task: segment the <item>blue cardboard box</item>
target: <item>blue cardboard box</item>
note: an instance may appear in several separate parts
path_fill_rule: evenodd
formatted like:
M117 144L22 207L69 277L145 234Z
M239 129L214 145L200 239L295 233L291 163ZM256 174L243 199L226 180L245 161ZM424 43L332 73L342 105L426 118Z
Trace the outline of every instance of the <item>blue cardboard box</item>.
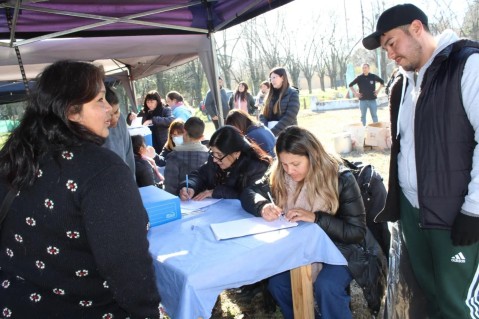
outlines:
M148 214L150 222L150 226L152 227L170 222L181 218L180 200L178 196L173 195L155 186L148 186L144 187L140 187L139 189L143 204Z
M152 132L150 128L146 126L138 126L136 127L128 127L128 129L130 136L138 135L142 135L143 136L145 140L145 144L148 146L153 146L152 141Z

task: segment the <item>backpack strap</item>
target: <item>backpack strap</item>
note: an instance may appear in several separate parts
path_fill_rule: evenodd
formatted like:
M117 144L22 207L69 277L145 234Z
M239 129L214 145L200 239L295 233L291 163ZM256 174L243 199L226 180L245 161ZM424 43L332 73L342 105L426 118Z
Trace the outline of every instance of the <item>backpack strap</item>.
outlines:
M17 192L15 189L10 189L6 196L5 197L0 208L0 226L3 222L3 221L7 214L13 201L16 196Z

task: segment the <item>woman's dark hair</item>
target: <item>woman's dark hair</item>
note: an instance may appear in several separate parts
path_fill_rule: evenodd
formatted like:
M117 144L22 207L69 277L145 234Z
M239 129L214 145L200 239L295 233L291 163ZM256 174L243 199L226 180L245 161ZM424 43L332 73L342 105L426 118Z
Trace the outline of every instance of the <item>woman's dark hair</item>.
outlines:
M263 110L263 114L269 119L269 113L271 110L273 114L279 114L281 108L280 103L283 96L286 91L290 86L286 70L281 67L277 67L270 70L269 76L274 73L274 74L278 75L283 78L282 87L276 90L271 84L269 92L264 104L265 106ZM272 100L273 96L279 89L279 96L277 100L273 106L272 111L269 106Z
M118 97L115 91L116 91L115 89L107 84L105 84L106 94L105 92L105 97L108 103L113 106L114 105L118 105L120 102Z
M143 106L143 110L146 114L149 110L149 109L147 105L147 101L150 100L156 100L158 104L157 105L157 109L158 107L161 112L163 109L163 105L160 94L156 91L149 91L145 97Z
M171 91L167 93L167 97L171 100L177 100L179 102L183 102L183 97L179 92L175 91Z
M145 140L143 136L141 135L135 135L131 136L132 143L133 153L137 155L141 155L140 152L140 148L145 145Z
M238 109L232 109L234 110L230 110L225 120L225 124L233 126L237 128L241 131L242 134L246 134L248 128L253 125L257 125L260 123L258 123L251 118L247 113L242 110Z
M24 185L32 185L39 167L39 159L49 151L54 151L56 156L67 147L78 145L86 141L101 145L106 139L97 135L82 125L67 119L69 115L77 114L81 112L84 104L93 100L100 92L103 87L104 73L103 69L89 63L63 60L46 67L36 80L36 85L30 96L24 115L18 127L11 133L4 146L0 151L0 172L13 188L19 189Z
M241 157L245 156L248 158L255 158L271 163L272 159L266 152L259 147L256 143L248 141L240 131L238 128L229 125L225 125L214 132L209 141L209 146L218 148L224 155L227 155L239 151L241 152Z
M248 92L248 88L249 88L246 82L242 81L240 82L239 82L238 86L234 94L234 98L235 100L239 97L240 100L242 101L246 100L246 97ZM245 91L241 92L239 90L239 86L242 85L243 85L245 89L243 90Z

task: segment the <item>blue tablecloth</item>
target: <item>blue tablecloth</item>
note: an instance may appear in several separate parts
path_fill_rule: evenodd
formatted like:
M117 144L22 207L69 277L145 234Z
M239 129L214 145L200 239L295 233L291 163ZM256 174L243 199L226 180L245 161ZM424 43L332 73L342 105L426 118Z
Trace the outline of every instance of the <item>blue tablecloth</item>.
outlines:
M238 200L223 200L205 209L203 213L152 228L149 233L150 251L154 259L157 273L157 282L164 306L169 315L174 319L209 318L218 296L224 290L250 284L284 271L315 262L321 262L338 265L347 265L346 260L322 229L317 224L300 222L299 226L267 233L220 241L216 240L210 228L210 223L217 223L251 217L252 216L243 210Z

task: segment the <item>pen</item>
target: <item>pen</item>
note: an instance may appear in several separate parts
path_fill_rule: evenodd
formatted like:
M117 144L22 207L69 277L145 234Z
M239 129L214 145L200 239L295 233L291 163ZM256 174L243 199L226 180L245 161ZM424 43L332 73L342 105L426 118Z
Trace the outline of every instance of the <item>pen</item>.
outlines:
M273 200L271 195L270 192L267 192L268 197L270 201L273 205L276 205ZM284 212L281 212L281 213L280 217L284 217Z
M189 183L188 174L186 174L186 183L187 197L189 200L189 191L188 193L189 187Z
M270 193L269 191L267 194L269 199L272 204L274 204L274 202Z

